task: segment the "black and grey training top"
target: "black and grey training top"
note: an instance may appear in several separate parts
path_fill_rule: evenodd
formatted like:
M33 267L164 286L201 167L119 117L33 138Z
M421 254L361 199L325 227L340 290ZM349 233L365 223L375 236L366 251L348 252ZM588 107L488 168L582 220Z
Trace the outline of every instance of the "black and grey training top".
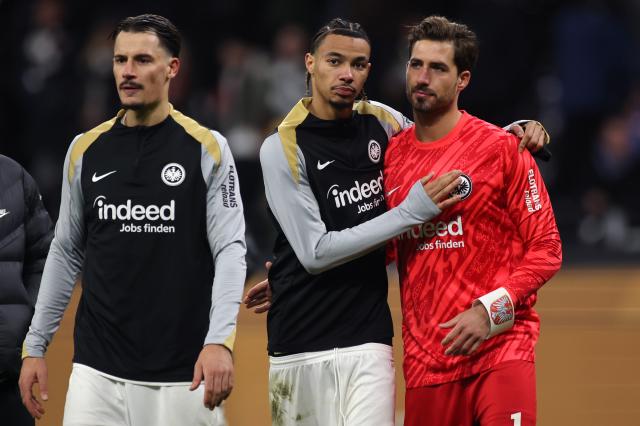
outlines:
M121 123L123 113L74 139L65 159L60 212L50 252L46 262L34 317L25 342L23 356L42 356L58 327L76 280L81 272L83 290L76 317L74 337L75 347L74 361L121 379L148 382L191 382L194 365L203 344L214 343L233 348L237 315L245 277L244 219L236 171L231 153L224 137L171 108L169 116L159 124L148 127L127 127Z
M384 244L387 240L437 215L439 210L417 182L401 206L386 212L382 178L383 160L389 137L412 123L399 113L384 105L372 102L355 103L351 119L324 121L312 115L307 108L311 99L304 98L292 109L273 135L267 138L261 148L260 156L268 205L278 233L274 249L274 261L269 273L269 280L272 291L272 304L268 316L268 350L273 355L325 350L374 342L390 344L393 334L391 318L387 300L387 284Z

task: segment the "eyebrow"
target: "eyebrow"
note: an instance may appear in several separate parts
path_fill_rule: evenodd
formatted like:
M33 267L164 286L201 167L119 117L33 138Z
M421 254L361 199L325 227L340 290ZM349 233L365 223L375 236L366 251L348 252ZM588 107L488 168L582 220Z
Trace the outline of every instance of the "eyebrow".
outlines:
M447 63L440 61L426 61L422 59L415 57L413 57L409 59L409 63L413 63L418 62L424 64L426 63L429 66L442 66L448 68L450 67Z
M325 54L325 56L337 57L343 59L347 58L346 57L346 56L338 52L330 51ZM368 61L368 57L363 55L361 56L354 57L352 61L356 62L363 61Z
M153 55L148 53L138 53L131 56L135 59L145 58L149 58L153 59ZM130 56L122 53L116 53L112 56L115 58L126 58Z

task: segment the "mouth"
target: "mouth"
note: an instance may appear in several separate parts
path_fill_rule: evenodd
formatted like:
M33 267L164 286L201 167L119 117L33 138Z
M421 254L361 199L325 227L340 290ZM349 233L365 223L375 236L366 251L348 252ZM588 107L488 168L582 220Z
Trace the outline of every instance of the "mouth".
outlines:
M436 97L436 93L433 91L423 86L421 87L416 87L412 89L412 93L418 97L427 97L431 96Z
M121 83L119 87L121 91L125 93L127 96L131 96L143 89L142 85L135 83L129 82L125 82L127 83Z
M346 85L341 85L339 86L334 86L332 89L336 94L343 97L347 97L354 96L356 92L356 91L353 87Z

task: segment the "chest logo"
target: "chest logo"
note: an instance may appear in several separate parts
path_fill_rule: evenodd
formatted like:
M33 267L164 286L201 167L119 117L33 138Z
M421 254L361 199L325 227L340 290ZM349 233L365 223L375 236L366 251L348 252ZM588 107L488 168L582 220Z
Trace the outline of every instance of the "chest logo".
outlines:
M317 168L318 170L322 170L327 167L327 166L335 161L336 160L325 161L327 162L321 163L319 159L317 163Z
M0 218L1 218L9 214L10 212L5 209L0 209Z
M107 177L112 174L116 173L117 171L118 170L114 170L101 175L97 175L94 171L94 173L91 179L93 183L97 182Z
M171 186L177 186L181 184L184 180L186 175L185 170L183 166L177 163L170 163L166 164L162 170L161 176L162 180L166 185Z
M389 196L395 192L403 186L401 185L399 186L397 186L387 192L387 196Z
M368 148L368 152L370 160L374 163L378 163L379 162L381 158L382 150L380 145L377 141L373 139L369 141Z
M472 191L472 187L473 187L471 178L467 175L463 174L460 177L461 182L450 194L451 197L456 196L460 196L461 200L463 200L467 198L471 195Z

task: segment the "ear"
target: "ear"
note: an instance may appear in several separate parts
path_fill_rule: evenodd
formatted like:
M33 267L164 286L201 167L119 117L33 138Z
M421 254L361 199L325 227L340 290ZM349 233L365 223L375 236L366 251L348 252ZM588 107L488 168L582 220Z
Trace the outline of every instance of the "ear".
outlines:
M169 70L167 77L170 79L174 78L177 75L180 68L180 63L181 65L179 58L175 57L172 57L169 62L168 66Z
M471 72L467 70L465 70L458 75L457 88L458 91L460 92L466 88L470 82L471 76Z
M306 53L305 56L305 65L306 69L309 74L313 74L315 62L315 58L314 57L311 53Z

